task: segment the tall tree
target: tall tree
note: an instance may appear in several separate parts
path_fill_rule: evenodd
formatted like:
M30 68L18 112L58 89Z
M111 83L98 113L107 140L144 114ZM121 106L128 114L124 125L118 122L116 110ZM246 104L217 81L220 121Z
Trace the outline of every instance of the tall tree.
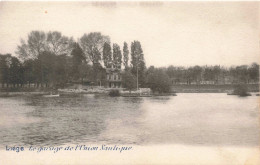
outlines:
M126 42L124 42L123 51L123 63L126 71L127 67L128 68L129 54L128 46Z
M92 32L88 34L84 34L80 39L80 44L86 56L86 59L91 61L93 64L96 63L100 63L101 58L100 55L102 54L103 48L105 42L110 43L110 38L107 36L102 35L100 32Z
M20 44L17 48L16 54L18 54L21 59L33 58L34 59L38 57L40 53L47 50L46 43L46 34L42 31L31 31L28 36L27 42L26 40L21 39L21 46Z
M10 74L10 79L9 79L11 84L12 84L14 88L16 86L14 85L22 84L23 82L23 71L22 73L23 69L22 66L19 60L17 60L19 59L15 57L11 57L11 61L9 74Z
M46 42L48 51L49 51L54 54L57 55L69 54L71 51L73 47L73 39L72 37L70 38L67 37L62 35L62 33L57 31L49 31L47 34L47 38Z
M6 54L4 55L0 54L0 82L2 83L2 87L3 87L5 83L8 87L10 81L9 78L10 77L9 70L11 62L11 54Z
M112 58L112 54L111 47L109 43L105 42L104 44L103 53L103 59L104 65L106 68L110 68L111 66Z
M118 44L113 44L113 63L115 68L117 69L121 69L122 61L122 56L120 48Z
M44 83L46 86L53 85L55 80L55 68L56 56L50 52L44 51L39 56L38 61L39 59L39 64L40 70L39 77L41 84L42 87Z
M20 45L18 45L17 49L16 54L18 54L21 59L25 60L30 58L35 59L43 52L46 51L50 52L56 55L68 54L72 51L73 38L69 38L65 36L64 36L59 32L55 31L46 33L42 31L31 31L28 36L27 41L23 39L21 39L21 41Z
M142 44L138 41L135 41L131 43L131 63L132 67L131 69L132 73L136 76L138 80L142 87L144 85L145 81L144 72L146 67L145 64L143 51L141 45ZM138 77L137 75L138 73Z
M30 84L34 82L35 82L34 67L33 68L34 64L34 60L30 59L29 59L23 62L25 63L23 63L24 69L24 74L25 82L28 83L28 84L30 88Z
M64 54L65 55L55 56L54 72L53 75L54 75L53 78L53 85L56 87L64 87L65 85L68 80L69 75L68 72L69 69L68 64L67 56Z
M80 78L79 68L82 64L83 63L85 62L85 56L83 52L83 51L78 43L74 43L74 45L73 49L71 53L72 59L72 65L71 74L74 80L76 80Z

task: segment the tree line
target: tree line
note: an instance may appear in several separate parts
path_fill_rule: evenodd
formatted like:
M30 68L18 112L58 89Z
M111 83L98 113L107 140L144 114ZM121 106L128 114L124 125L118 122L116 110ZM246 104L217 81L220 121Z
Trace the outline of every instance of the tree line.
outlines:
M172 83L175 84L202 84L200 83L209 84L230 84L247 83L245 84L252 83L259 83L259 66L257 63L253 63L249 66L247 65L233 66L229 67L225 67L217 65L213 66L202 66L180 67L170 66L162 69L167 73L170 78L172 78Z
M92 32L84 35L76 41L71 37L64 36L61 32L53 31L48 32L38 31L31 31L28 35L27 39L21 39L20 43L17 47L16 53L19 57L12 56L9 54L0 54L0 80L3 87L31 86L32 83L34 87L63 87L70 82L88 82L94 85L106 84L106 68L113 68L119 71L122 70L129 71L134 74L138 68L140 80L142 79L145 68L145 64L142 47L140 41L133 41L129 52L128 44L124 41L123 54L119 44L110 42L110 37L104 35L99 32ZM132 57L130 62L129 53Z
M172 84L200 84L204 83L217 84L259 83L259 65L255 63L249 66L245 65L231 67L227 68L219 66L193 66L189 67L175 66L163 67L157 68L153 66L146 68L143 50L140 41L132 41L130 47L124 41L122 51L119 44L115 43L111 43L109 36L104 35L99 32L93 32L85 34L76 41L71 37L64 36L61 32L53 31L48 32L38 31L31 31L26 39L21 39L20 43L17 47L16 53L18 57L12 56L9 54L0 54L0 82L3 87L22 87L26 85L28 87L48 87L63 88L69 83L88 83L92 85L105 85L106 81L106 68L112 68L116 71L121 72L123 86L128 89L133 90L137 88L137 78L139 87L150 87L153 91L164 92L169 91Z

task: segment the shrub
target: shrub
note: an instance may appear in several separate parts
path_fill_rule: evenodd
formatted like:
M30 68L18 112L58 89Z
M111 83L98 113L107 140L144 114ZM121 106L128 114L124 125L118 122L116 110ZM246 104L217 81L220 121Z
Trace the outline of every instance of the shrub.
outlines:
M248 94L248 89L246 85L247 84L238 84L234 86L234 92L232 92L236 95L243 96L250 96L249 92Z
M169 76L161 69L154 69L154 70L149 73L148 72L147 79L147 85L153 92L164 93L169 93L170 91L171 82Z
M120 96L120 94L119 90L115 89L109 91L109 96L114 97Z

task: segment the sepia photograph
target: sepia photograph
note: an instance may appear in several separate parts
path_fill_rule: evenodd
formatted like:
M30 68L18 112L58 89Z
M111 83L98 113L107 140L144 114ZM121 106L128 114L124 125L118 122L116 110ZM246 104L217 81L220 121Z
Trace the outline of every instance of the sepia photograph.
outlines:
M100 165L110 164L123 165L202 165L260 165L259 76L260 52L260 1L214 1L188 1L182 2L170 1L38 1L0 1L0 165L83 165L87 164Z

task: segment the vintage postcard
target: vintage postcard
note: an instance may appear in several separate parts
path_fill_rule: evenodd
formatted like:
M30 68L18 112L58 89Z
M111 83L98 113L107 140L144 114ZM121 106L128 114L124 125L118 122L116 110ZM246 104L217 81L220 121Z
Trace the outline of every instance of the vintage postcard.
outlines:
M22 1L18 2L0 1L0 165L84 165L89 164L98 165L102 164L133 165L256 165L260 164L259 90L260 2L196 1L177 2L161 1L110 1L54 1L42 2Z

